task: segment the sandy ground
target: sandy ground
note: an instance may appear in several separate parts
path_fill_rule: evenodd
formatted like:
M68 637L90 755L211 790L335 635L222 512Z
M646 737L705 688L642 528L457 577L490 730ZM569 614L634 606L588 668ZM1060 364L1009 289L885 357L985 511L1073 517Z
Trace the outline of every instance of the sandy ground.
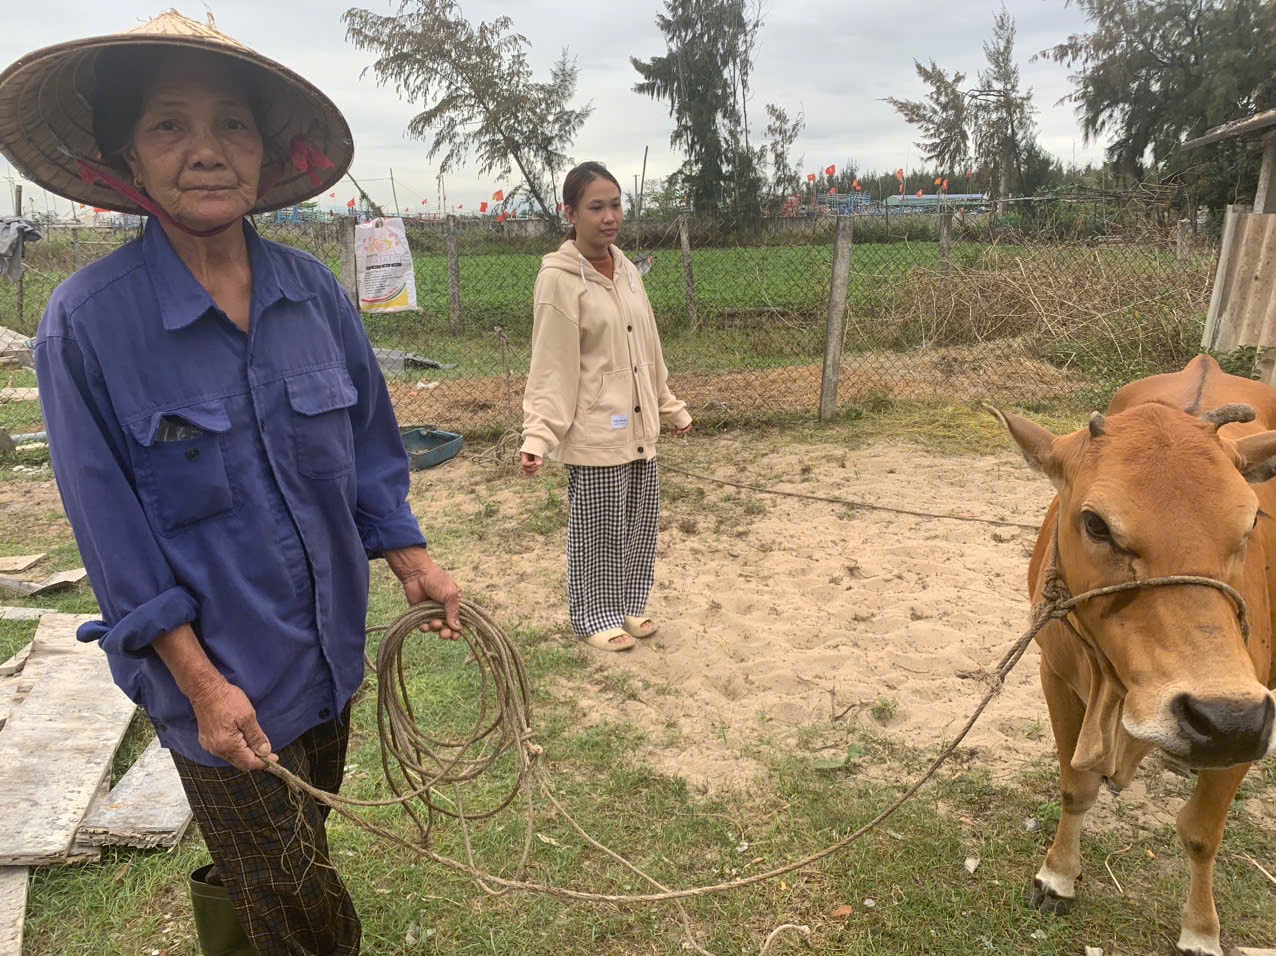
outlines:
M1035 531L878 512L711 487L703 501L685 492L706 486L666 470L663 527L656 585L648 612L661 624L660 634L622 655L582 650L596 666L595 679L558 690L581 702L593 720L630 720L646 731L649 763L713 792L747 786L766 772L758 747L830 757L856 739L883 738L932 752L958 732L985 689L976 672L993 666L1027 626L1026 571ZM697 469L736 479L745 477L772 487L946 514L996 518L1035 526L1053 494L1050 486L1011 454L961 458L936 456L902 444L850 450L824 444L794 444L760 462L747 438L717 438ZM562 529L531 546L457 554L456 576L503 617L568 634ZM1038 655L1032 647L967 740L969 760L1008 781L1030 766L1053 766L1053 740L1037 677ZM457 500L450 492L487 484L482 496L508 510L519 506L509 481L493 481L490 468L459 461L417 480L423 518ZM1170 823L1190 785L1149 760L1121 803L1144 823ZM901 781L911 769L870 765L866 773ZM1095 822L1111 821L1112 801L1104 796ZM681 457L672 445L663 460L673 466Z

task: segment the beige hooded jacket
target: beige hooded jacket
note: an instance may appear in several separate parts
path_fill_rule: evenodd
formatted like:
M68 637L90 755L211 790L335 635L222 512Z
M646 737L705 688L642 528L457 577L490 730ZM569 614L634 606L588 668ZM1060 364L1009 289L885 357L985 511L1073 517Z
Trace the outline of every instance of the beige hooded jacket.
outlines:
M609 466L657 456L655 446L664 421L682 429L692 422L685 405L670 392L655 318L637 269L614 245L610 250L614 263L614 282L593 268L570 239L555 252L545 256L535 286L531 365L525 390L522 451L572 465Z

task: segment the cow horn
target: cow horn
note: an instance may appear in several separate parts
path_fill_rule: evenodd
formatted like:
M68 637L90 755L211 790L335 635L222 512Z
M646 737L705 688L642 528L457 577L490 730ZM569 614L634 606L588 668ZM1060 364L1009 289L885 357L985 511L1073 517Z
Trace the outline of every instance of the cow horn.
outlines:
M1090 434L1092 438L1099 438L1105 434L1105 416L1100 412L1096 411L1091 414L1088 424Z
M1233 403L1221 406L1201 415L1200 420L1216 428L1231 423L1246 423L1254 421L1256 417L1255 411L1250 405L1241 403Z

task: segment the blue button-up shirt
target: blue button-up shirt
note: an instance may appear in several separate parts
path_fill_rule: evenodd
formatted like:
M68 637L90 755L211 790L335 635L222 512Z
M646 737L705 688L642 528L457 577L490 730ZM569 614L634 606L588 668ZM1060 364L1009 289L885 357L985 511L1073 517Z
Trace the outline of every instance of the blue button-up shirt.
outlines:
M407 502L409 467L384 380L356 310L327 267L308 254L262 239L245 223L254 281L248 334L233 325L172 249L161 227L151 221L141 238L76 273L56 290L42 321L35 346L36 368L55 476L104 620L81 627L79 640L100 642L118 686L148 712L164 746L206 765L225 765L200 747L194 711L150 643L172 629L190 622L214 666L252 700L261 726L276 749L339 713L361 683L370 558L388 550L426 544Z

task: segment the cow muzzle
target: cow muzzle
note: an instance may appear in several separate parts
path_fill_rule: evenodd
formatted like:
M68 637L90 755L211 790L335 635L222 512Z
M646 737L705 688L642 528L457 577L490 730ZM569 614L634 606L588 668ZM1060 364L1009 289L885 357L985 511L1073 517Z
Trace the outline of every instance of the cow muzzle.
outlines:
M1273 727L1276 720L1276 704L1270 694L1257 699L1246 700L1200 697L1187 693L1179 693L1169 702L1169 711L1176 725L1173 744L1162 747L1195 768L1221 768L1260 760L1276 748Z

